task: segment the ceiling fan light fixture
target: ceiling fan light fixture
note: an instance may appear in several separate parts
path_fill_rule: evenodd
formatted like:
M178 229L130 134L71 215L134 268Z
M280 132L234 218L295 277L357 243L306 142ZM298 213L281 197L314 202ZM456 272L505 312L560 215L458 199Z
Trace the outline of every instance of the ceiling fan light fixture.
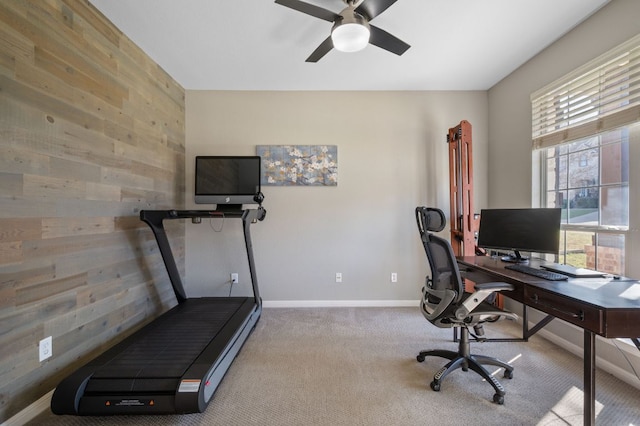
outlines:
M306 60L309 64L317 62L333 49L345 52L354 52L364 49L368 44L372 44L380 48L399 56L403 54L411 46L380 28L369 25L369 20L373 19L383 12L398 0L342 0L347 5L339 14L329 10L301 0L275 0L276 3L328 22L333 22L330 36L325 38Z
M368 27L359 23L344 23L336 26L332 31L331 36L334 48L343 52L354 52L359 51L365 48L369 42L370 35L370 31Z

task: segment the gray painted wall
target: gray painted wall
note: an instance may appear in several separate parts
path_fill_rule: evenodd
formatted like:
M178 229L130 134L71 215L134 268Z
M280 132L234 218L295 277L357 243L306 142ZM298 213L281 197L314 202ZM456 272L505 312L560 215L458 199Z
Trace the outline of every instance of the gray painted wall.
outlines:
M531 135L531 115L530 94L640 33L640 0L614 0L580 25L489 90L489 128L490 140L488 154L488 206L492 208L509 207L525 207L536 204L537 193L532 195L532 174ZM640 248L640 236L634 231L629 243L626 275L640 278L640 265L638 251L632 247ZM640 200L631 200L631 212L640 211ZM632 220L638 216L631 213ZM632 168L635 177L637 168ZM634 144L634 152L638 144Z
M489 185L488 196L489 208L507 207L529 207L532 201L531 132L531 115L530 94L570 72L634 36L640 32L640 0L613 0L581 24L497 84L488 91L489 101L489 131L490 139L488 155Z
M414 208L419 205L437 206L449 212L449 192L447 131L464 119L472 123L473 131L476 188L475 201L479 207L487 203L487 92L217 92L187 91L186 98L186 166L187 206L192 207L194 156L199 155L255 155L255 145L308 144L333 144L338 146L338 187L263 187L268 219L252 227L259 280L264 301L413 301L417 300L428 268L414 220ZM229 293L229 272L240 272L240 284L232 292L238 294L249 287L240 233L232 222L210 224L188 225L186 235L186 287L195 294ZM335 283L335 272L343 273L343 283ZM398 283L390 283L391 272L398 272ZM221 224L226 232L215 233Z

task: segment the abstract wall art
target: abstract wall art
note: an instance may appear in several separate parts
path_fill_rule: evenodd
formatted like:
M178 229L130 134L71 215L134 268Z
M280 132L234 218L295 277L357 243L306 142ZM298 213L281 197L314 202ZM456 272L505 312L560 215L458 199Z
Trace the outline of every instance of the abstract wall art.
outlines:
M262 170L261 185L270 186L337 186L338 168L337 145L257 145L256 152L261 158L261 166Z

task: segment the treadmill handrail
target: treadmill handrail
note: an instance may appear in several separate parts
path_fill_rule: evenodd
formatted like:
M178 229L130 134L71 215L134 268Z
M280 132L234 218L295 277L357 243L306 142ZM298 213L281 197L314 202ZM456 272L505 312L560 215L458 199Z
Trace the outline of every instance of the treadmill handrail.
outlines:
M233 211L205 210L140 210L140 217L151 229L154 235L176 296L179 303L186 301L187 297L163 223L164 219L209 218L219 217L232 218L241 218L243 222L243 229L253 293L259 307L262 303L259 293L259 290L255 268L250 230L250 226L258 220L263 221L266 215L266 211L262 206L257 209L249 209Z

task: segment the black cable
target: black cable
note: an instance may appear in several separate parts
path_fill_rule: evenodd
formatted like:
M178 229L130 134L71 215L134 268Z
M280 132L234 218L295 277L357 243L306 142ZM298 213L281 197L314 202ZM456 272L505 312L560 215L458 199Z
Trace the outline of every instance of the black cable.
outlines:
M613 338L614 339L610 339L613 343L615 347L619 350L623 357L627 362L632 371L635 375L638 380L640 380L640 376L638 372L629 358L625 352L625 350L618 346L617 339Z
M222 219L221 224L219 229L216 229L213 225L213 218L210 218L209 221L209 225L210 227L213 231L218 233L222 231L223 230L225 217L224 214L221 215Z

